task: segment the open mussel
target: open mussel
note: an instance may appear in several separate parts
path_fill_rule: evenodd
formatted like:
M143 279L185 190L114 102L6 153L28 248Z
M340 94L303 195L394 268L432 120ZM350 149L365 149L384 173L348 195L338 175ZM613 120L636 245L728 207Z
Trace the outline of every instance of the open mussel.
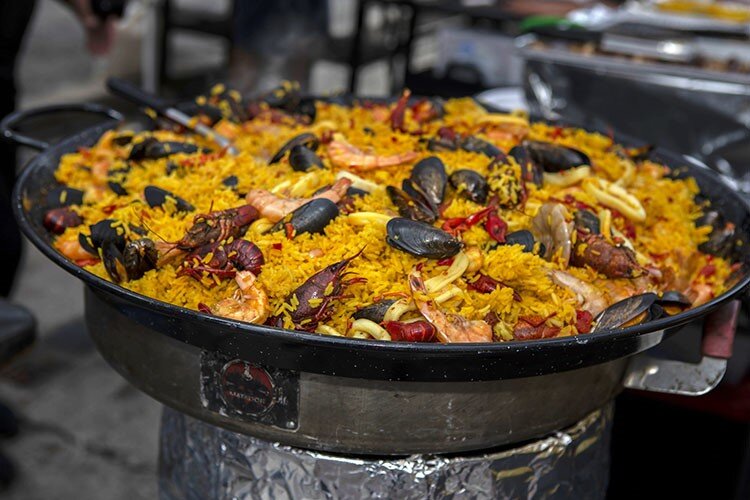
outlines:
M385 299L358 310L352 315L353 319L367 319L379 324L383 322L385 315L389 309L397 300L392 299Z
M286 82L276 88L270 91L263 97L263 101L269 106L296 117L301 118L308 123L314 123L316 116L316 110L315 99L308 97L302 97L299 84Z
M485 178L480 174L473 170L467 169L461 169L452 173L449 178L450 183L458 192L461 195L476 203L484 205L486 203L489 192L489 187Z
M543 183L543 169L535 163L528 148L524 144L520 144L513 147L509 152L509 154L521 168L521 176L525 182L532 183L541 187Z
M170 199L174 201L177 212L190 212L195 210L194 206L185 200L164 189L154 186L147 186L144 190L144 197L147 203L151 208L164 207L165 203Z
M580 230L583 230L592 234L600 234L600 220L598 216L590 211L585 209L580 209L574 213L574 219L575 227Z
M237 176L235 175L230 175L221 181L224 186L231 189L236 189L238 185L239 180Z
M541 141L527 141L522 144L529 152L534 163L546 172L554 173L585 165L591 166L591 162L588 156L578 150L568 147Z
M68 227L76 227L82 224L82 220L78 213L67 207L61 207L52 209L46 212L43 221L44 227L50 232L54 234L62 234Z
M524 252L533 253L535 245L535 240L531 232L527 230L520 230L506 234L504 245L521 245Z
M713 229L709 236L708 240L699 245L699 250L705 253L721 257L726 257L731 253L735 246L736 239L735 237L736 227L733 223L726 221L720 213L714 210L709 210L701 217L696 222L696 227L705 226L711 226Z
M50 190L47 194L45 199L47 207L51 209L55 208L66 207L73 205L81 205L83 202L83 191L65 186L57 186Z
M269 160L268 164L272 165L280 161L290 150L296 146L302 146L311 151L317 150L319 143L318 138L313 133L306 132L294 137L281 146L277 153Z
M426 223L404 218L393 218L386 224L386 242L391 246L415 256L437 259L444 259L454 256L460 251L462 246L461 242L449 234Z
M125 248L122 254L122 260L128 279L133 280L141 278L148 270L155 269L158 259L158 252L154 242L148 238L140 238L126 244Z
M178 153L192 154L200 151L207 152L211 151L204 148L202 150L196 145L184 142L174 141L160 141L152 137L148 137L132 146L128 159L134 161L138 161L146 159L156 159L165 158Z
M663 292L656 302L656 304L660 306L667 315L675 315L691 307L692 301L679 291L672 290Z
M624 299L612 305L603 311L596 319L596 325L593 330L593 332L617 329L618 328L632 326L653 319L650 310L658 298L656 294L652 293L645 293Z
M426 222L434 222L437 218L437 214L421 195L414 197L410 196L406 191L392 186L387 186L386 191L391 201L397 208L401 216L410 219Z
M492 159L504 160L506 156L498 147L482 139L470 135L462 138L460 141L460 146L464 151L483 154Z
M98 252L110 243L116 248L120 250L124 249L126 243L125 232L121 222L114 219L105 219L94 224L89 227L90 233L87 235L83 233L79 233L79 242L84 250L98 257Z
M299 234L306 233L323 233L326 226L340 214L338 206L330 200L323 198L318 198L312 200L294 211L271 228L271 232L286 230L289 237L293 237Z

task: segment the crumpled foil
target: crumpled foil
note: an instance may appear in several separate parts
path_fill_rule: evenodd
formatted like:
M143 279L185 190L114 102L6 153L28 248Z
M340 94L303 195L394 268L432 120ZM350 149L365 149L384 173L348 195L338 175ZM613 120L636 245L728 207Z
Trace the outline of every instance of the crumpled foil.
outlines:
M401 458L378 458L337 455L286 446L221 429L167 408L163 412L160 444L159 483L161 500L194 499L350 499L354 498L445 499L547 498L562 499L604 498L608 482L610 439L613 409L611 404L589 415L570 428L539 440L497 451L445 456L412 456Z
M561 119L565 122L584 124L587 128L623 134L680 153L696 157L724 176L731 186L750 194L750 76L725 75L687 67L663 67L665 73L660 73L655 66L626 61L610 60L605 64L583 56L523 47L519 54L525 59L524 86L530 113L550 119Z

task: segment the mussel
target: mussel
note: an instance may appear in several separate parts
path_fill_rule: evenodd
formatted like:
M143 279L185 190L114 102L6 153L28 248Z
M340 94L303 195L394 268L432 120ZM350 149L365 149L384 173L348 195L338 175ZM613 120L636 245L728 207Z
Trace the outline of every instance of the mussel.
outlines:
M651 308L655 303L658 297L653 293L645 293L627 298L612 305L603 311L596 319L596 325L593 330L593 332L617 329L624 326L632 326L643 322L649 320L650 316L649 312Z
M696 222L696 227L710 225L713 229L709 236L708 240L698 246L699 250L705 253L721 257L727 257L734 249L736 240L735 235L736 228L734 224L726 221L720 213L714 210L709 210L701 217Z
M388 310L397 300L392 299L385 299L358 310L352 315L353 319L367 319L379 324L383 321L385 315Z
M330 200L323 198L318 198L312 200L294 211L286 217L275 224L270 231L273 232L283 230L289 231L287 224L291 226L292 230L290 238L303 233L322 233L327 225L340 214L338 206Z
M495 159L504 160L506 156L498 147L482 139L470 135L462 138L460 141L460 147L464 150L468 152L480 153L490 158Z
M89 227L90 234L79 233L79 242L84 250L98 257L98 251L109 244L120 250L124 249L126 243L125 232L121 222L114 219L104 219Z
M439 158L432 156L424 159L420 161L413 167L410 179L414 185L418 188L432 206L436 207L440 205L444 198L447 181L447 176L444 164Z
M314 151L303 145L294 145L289 152L289 163L293 170L305 172L314 167L323 168L323 164L321 159Z
M81 205L83 202L83 191L65 186L57 186L49 191L46 196L46 204L49 209L56 208L65 207L73 205Z
M285 143L273 157L269 160L268 164L271 165L280 161L286 154L289 151L296 146L303 146L312 151L318 150L319 142L318 138L314 134L307 132L294 137Z
M371 193L362 189L357 188L353 187L349 187L346 192L347 197L361 197L366 196Z
M156 264L158 260L158 253L154 242L148 238L140 238L126 244L125 248L122 254L123 263L128 279L133 280L141 278L147 271L156 268Z
M520 144L513 147L509 152L509 154L521 168L521 175L524 181L534 184L541 187L543 183L543 169L535 163L528 148L524 144Z
M237 187L238 183L238 177L235 175L230 175L222 180L222 184L226 187L231 189L235 189Z
M461 169L452 173L449 178L450 184L463 196L476 203L484 205L486 203L489 192L489 187L484 177L480 174L473 170L467 169Z
M316 114L316 107L314 98L301 96L299 85L294 83L285 83L269 92L263 97L263 101L270 107L281 110L291 115L304 118L309 123L315 122Z
M600 221L599 217L590 211L585 209L580 209L574 213L574 221L576 229L581 229L593 234L600 234Z
M691 307L692 301L679 291L672 290L663 292L656 302L656 304L660 306L666 314L673 315L683 311Z
M386 242L391 246L415 256L437 259L444 259L454 256L460 251L462 246L461 242L449 234L426 223L404 218L393 218L386 224Z
M175 141L160 141L152 137L148 137L142 141L137 143L132 147L128 158L129 160L138 161L146 159L157 159L164 158L179 153L193 154L199 151L199 147L190 143ZM211 151L204 148L200 150L204 152Z
M129 193L128 192L120 182L112 181L108 181L107 184L110 189L116 194L119 196L125 196Z
M401 216L410 219L426 222L433 222L438 219L434 210L429 206L422 196L412 197L403 190L390 185L386 187L386 191L391 201L397 208Z
M124 146L130 144L134 138L134 134L126 132L117 135L112 138L111 142L116 146Z
M78 213L67 207L62 207L49 210L45 215L43 222L44 227L53 234L62 234L68 227L76 227L82 224L82 220Z
M194 206L185 200L164 189L154 186L147 186L144 190L144 197L147 203L152 208L163 207L169 198L174 201L177 212L190 212L195 210Z
M509 233L505 236L505 245L521 245L524 252L530 253L534 252L535 241L533 236L531 232L527 230L521 230Z
M578 150L568 147L541 141L525 141L524 146L529 152L534 163L546 172L554 173L585 165L592 165L588 156Z

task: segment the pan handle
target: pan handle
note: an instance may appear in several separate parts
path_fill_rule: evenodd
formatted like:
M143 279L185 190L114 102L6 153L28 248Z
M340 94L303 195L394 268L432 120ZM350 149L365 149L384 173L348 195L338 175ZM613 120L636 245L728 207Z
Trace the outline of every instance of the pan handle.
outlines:
M0 121L0 133L6 140L41 151L49 148L49 143L29 136L19 132L16 129L20 124L28 119L53 114L71 112L80 112L98 114L103 115L113 121L120 122L124 120L124 116L119 112L111 108L95 103L75 103L73 104L63 104L43 106L26 110L22 110L16 111L8 115Z
M740 308L740 300L734 300L722 306L711 313L704 320L701 350L702 358L700 362L695 364L665 359L659 359L643 354L636 356L630 361L623 383L626 388L655 392L693 396L697 396L707 393L717 386L725 374L728 360L731 356Z

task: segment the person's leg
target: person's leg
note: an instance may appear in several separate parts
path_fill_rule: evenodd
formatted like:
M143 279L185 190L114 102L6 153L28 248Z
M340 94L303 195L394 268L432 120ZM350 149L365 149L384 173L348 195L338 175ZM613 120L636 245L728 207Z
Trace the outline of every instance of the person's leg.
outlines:
M11 210L11 192L15 181L16 167L15 146L0 140L0 260L3 264L0 268L0 296L7 296L11 290L21 256L21 236ZM8 1L0 2L0 117L4 117L15 109L16 91L14 78L17 56L21 46L23 35L30 19L34 4L33 0L26 1Z

